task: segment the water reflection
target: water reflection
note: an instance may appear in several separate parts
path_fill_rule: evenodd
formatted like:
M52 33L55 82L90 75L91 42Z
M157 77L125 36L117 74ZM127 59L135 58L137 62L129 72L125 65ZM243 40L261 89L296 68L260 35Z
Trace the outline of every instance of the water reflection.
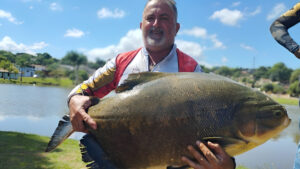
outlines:
M71 89L51 87L23 86L0 84L1 91L0 98L0 131L13 131L37 134L45 136L51 136L56 127L60 117L68 111L67 105L66 104L67 96ZM270 140L264 144L243 154L236 157L237 165L243 165L252 169L275 169L292 168L295 155L300 137L298 127L300 115L300 109L296 106L285 106L292 121L289 127L283 131L280 135ZM82 136L82 133L77 133L71 137L73 138L78 139Z

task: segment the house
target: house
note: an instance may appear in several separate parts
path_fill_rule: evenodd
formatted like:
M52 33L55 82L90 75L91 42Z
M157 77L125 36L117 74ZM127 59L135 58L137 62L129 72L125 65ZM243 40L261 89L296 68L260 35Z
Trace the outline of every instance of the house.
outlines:
M20 77L22 72L22 77L33 77L33 76L35 73L35 68L32 66L28 67L19 67L19 68Z
M6 70L0 68L0 78L7 79L18 79L18 73L8 72L10 71Z
M32 66L23 67L19 67L19 72L22 73L20 72L24 73L22 75L22 77L33 77L36 73L34 72L39 71L44 71L46 70L46 66L38 65L30 65Z

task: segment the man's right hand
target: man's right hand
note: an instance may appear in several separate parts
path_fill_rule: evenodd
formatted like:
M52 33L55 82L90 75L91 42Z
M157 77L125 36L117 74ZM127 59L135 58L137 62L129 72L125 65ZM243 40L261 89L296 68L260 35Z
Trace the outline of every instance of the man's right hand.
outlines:
M95 121L87 114L85 110L89 107L91 106L91 102L90 97L86 96L79 95L75 95L73 96L72 96L69 102L70 118L72 125L73 129L76 131L83 132L87 133L88 131L85 127L83 123L84 122L88 124L91 128L96 129L97 129L97 125Z

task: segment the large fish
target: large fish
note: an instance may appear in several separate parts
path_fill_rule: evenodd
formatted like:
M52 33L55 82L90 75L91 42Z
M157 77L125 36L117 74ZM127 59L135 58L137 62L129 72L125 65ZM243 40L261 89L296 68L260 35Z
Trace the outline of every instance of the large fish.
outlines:
M116 89L117 94L113 96L101 99L99 103L89 108L88 113L97 123L98 127L97 130L88 129L92 135L93 135L116 166L120 168L147 168L161 166L165 168L167 166L180 166L185 165L180 161L181 156L190 154L186 150L187 145L193 145L196 140L209 141L219 143L229 155L234 156L247 151L265 142L276 135L289 125L290 121L287 115L285 108L260 92L247 87L227 78L213 74L199 73L151 73L147 73L131 74L126 82ZM67 123L61 123L55 132L48 146L46 151L50 151L53 149L72 133L71 123L67 121Z

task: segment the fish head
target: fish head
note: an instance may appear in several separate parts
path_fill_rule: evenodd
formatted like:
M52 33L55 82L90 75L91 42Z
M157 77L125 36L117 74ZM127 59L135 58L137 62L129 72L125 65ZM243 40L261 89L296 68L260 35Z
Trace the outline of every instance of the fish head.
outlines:
M244 150L239 152L238 154L249 150L257 146L262 144L273 137L279 134L283 130L290 124L291 120L288 116L286 109L281 105L276 102L269 97L258 91L254 91L256 92L251 92L251 96L248 95L244 102L240 106L237 112L236 117L236 125L238 133L240 139L245 141L246 144L242 146ZM235 154L237 153L233 152L229 154Z

